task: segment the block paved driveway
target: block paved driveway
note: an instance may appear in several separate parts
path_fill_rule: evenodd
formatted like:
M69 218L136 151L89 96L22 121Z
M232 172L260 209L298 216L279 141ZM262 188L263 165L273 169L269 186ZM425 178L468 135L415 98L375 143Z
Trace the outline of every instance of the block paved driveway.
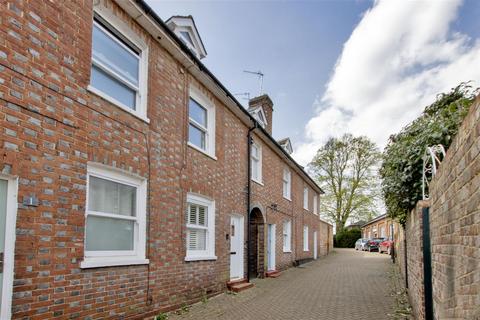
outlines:
M336 249L330 255L297 268L291 268L283 272L279 278L255 279L255 287L235 295L231 294L224 294L211 298L205 303L199 303L193 306L186 312L180 315L170 315L168 320L181 319L230 319L234 320L291 319L306 320L320 319L324 320L335 319L388 319L394 308L395 300L391 293L391 287L388 272L391 267L390 257L385 254L359 252L352 249Z

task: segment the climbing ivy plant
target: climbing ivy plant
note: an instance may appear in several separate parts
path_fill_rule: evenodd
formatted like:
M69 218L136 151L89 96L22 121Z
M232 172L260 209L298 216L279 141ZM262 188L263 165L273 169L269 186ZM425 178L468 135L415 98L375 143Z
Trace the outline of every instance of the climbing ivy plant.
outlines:
M382 182L382 190L388 215L398 219L403 225L408 212L414 208L418 200L422 198L423 157L426 147L438 144L442 144L447 150L450 145L469 109L479 89L473 89L469 83L462 83L449 92L438 95L436 101L427 107L419 117L396 134L390 136L389 141L383 153L383 161L380 171Z

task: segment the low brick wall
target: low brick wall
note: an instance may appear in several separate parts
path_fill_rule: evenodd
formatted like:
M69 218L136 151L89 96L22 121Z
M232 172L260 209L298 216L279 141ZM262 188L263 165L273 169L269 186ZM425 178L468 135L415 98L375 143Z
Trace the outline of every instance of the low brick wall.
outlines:
M434 319L480 319L480 127L480 97L478 97L471 108L430 186L430 203L420 201L408 217L405 229L399 232L396 240L397 262L405 278L404 241L406 236L407 242L408 292L414 315L418 319L424 319L422 234L422 208L430 204L430 223Z

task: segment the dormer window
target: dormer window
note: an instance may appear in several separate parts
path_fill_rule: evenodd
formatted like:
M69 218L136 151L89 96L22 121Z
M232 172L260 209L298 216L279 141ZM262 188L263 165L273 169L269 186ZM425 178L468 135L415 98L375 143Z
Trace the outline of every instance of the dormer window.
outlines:
M286 139L279 140L278 143L287 153L292 154L293 152L293 150L291 142L289 138L284 138Z
M259 122L261 122L261 125L262 123L264 127L265 122L266 122L262 112L258 112L257 114Z
M187 43L188 46L188 44L194 47L193 41L189 33L185 31L181 31L180 33L182 37Z
M192 16L173 16L166 21L167 26L171 29L184 44L200 59L204 58L207 54L199 34Z
M265 113L264 114L263 108L260 107L256 109L250 111L252 115L259 123L263 128L265 128L267 124Z

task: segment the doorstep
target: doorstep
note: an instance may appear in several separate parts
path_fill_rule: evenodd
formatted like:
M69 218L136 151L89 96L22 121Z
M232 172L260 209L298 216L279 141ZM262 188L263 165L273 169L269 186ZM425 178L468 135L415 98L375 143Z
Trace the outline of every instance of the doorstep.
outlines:
M271 278L276 278L280 276L281 274L281 272L277 270L274 270L266 272L266 277Z
M227 286L228 290L232 291L237 293L248 289L254 286L254 284L250 282L249 283L247 279L235 279L237 280L232 280L228 282L227 281Z

